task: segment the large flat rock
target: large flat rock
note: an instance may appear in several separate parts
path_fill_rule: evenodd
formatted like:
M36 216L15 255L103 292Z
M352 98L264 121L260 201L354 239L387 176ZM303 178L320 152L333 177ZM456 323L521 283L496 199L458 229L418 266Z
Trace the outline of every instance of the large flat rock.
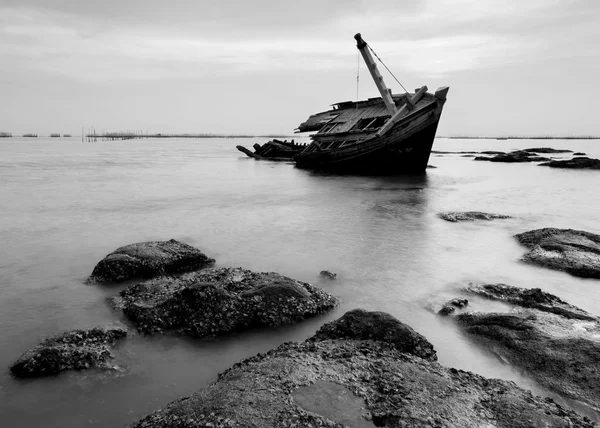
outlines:
M168 241L153 241L137 243L118 248L107 256L96 265L88 281L93 282L118 282L141 278L149 278L162 275L175 274L193 271L213 264L215 260L205 255L202 251L187 244L172 239Z
M598 369L600 362L600 319L554 296L539 289L529 289L514 287L503 284L487 284L469 287L466 291L488 298L502 301L516 306L508 313L490 313L476 312L459 314L455 318L462 330L474 338L476 342L527 374L543 386L567 398L580 401L600 412L600 373Z
M600 278L600 235L580 230L549 228L542 228L515 235L518 241L531 250L522 257L523 261L558 270L564 271L576 276L591 278Z
M24 353L10 368L11 373L18 377L36 377L52 375L67 370L82 370L91 368L110 369L114 367L108 363L113 357L111 348L118 341L125 338L127 334L127 329L120 327L98 327L86 330L73 330L47 339L32 349Z
M136 423L135 428L248 427L282 428L287 427L459 427L592 427L596 425L575 413L556 404L551 400L537 397L510 382L482 377L469 372L446 368L433 361L402 351L391 341L337 338L321 332L303 343L286 343L275 349L240 362L219 375L216 382L188 397L182 398ZM354 311L352 324L367 325L379 317L389 322L388 316L376 315ZM346 332L347 320L339 327L335 322L324 330ZM413 330L396 320L391 330ZM399 331L390 335L396 337L403 334ZM367 317L364 323L357 318Z
M258 273L240 268L214 268L182 275L178 277L169 276L157 278L131 286L121 292L119 297L113 299L114 305L123 309L124 314L137 325L138 329L145 333L168 332L179 333L201 338L208 338L234 331L241 331L260 326L273 326L296 323L307 317L323 313L339 304L336 298L320 289L309 284L289 278L274 272Z

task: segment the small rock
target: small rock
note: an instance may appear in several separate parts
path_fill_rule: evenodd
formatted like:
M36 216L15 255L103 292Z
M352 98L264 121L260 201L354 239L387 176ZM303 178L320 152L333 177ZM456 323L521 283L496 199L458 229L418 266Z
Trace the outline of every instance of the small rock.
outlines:
M337 274L327 270L323 270L320 272L320 276L328 279L332 279L332 280L337 278Z
M502 219L506 219L511 218L511 216L499 214L491 213L487 213L475 211L469 211L465 212L446 212L438 214L439 217L447 221L453 222L464 221L483 220Z
M549 161L551 159L538 156L532 153L527 151L523 151L519 150L503 154L499 154L491 157L486 157L480 156L473 159L476 161L505 162L506 163L534 162Z
M123 327L98 327L87 330L74 330L47 339L37 346L23 354L11 367L10 371L17 377L32 377L52 375L65 370L83 370L91 367L105 369L111 368L106 362L113 357L109 347L126 337L128 331Z
M540 153L548 154L557 153L572 153L572 151L571 150L561 149L555 149L547 147L543 147L539 148L532 148L524 149L523 151L527 152Z
M468 300L466 299L455 298L444 304L444 305L438 312L439 315L445 315L443 316L449 315L455 312L456 308L460 308L461 309L467 306L468 304Z
M575 156L586 156L586 153L582 152L576 152L572 155Z
M555 168L576 169L587 169L600 170L600 160L583 156L565 160L555 160L547 162L540 164L540 166L547 166Z

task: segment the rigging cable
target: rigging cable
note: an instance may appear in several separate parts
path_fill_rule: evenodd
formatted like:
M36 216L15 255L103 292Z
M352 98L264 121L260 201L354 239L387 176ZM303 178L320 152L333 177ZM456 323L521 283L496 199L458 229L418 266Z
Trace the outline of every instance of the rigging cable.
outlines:
M356 99L358 102L359 98L359 80L360 64L359 53L358 51L356 52L357 56L357 71L356 80L357 84L356 95ZM357 103L357 107L358 109L358 105Z
M395 76L391 71L379 57L371 47L367 43L367 45L369 49L381 63L396 81L408 95L409 92L406 89Z

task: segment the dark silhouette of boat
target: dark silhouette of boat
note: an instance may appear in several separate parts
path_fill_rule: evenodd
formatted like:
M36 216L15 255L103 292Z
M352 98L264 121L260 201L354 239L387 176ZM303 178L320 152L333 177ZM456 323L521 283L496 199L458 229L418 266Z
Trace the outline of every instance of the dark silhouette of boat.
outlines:
M290 143L286 140L282 141L277 139L274 139L261 146L261 145L257 143L252 147L256 150L252 152L243 146L240 145L236 146L237 149L252 158L258 159L285 160L289 161L293 160L293 157L298 154L307 147L307 145L295 143L293 139Z
M298 167L312 169L354 173L392 174L422 172L426 169L440 118L449 88L441 87L434 94L427 92L426 85L410 93L393 95L386 86L371 55L372 51L360 34L355 35L357 45L382 97L353 102L352 101L336 103L331 110L312 115L298 127L297 132L318 131L311 136L312 143L293 159Z

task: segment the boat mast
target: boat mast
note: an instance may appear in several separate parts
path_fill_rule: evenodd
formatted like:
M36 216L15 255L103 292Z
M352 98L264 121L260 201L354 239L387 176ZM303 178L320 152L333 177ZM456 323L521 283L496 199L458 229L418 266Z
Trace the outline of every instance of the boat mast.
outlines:
M372 57L367 44L362 38L360 33L357 33L354 37L357 42L357 46L377 87L388 110L392 116L396 113L396 109L395 104L391 95L391 91L387 88L379 71L375 62Z

